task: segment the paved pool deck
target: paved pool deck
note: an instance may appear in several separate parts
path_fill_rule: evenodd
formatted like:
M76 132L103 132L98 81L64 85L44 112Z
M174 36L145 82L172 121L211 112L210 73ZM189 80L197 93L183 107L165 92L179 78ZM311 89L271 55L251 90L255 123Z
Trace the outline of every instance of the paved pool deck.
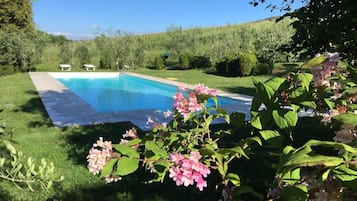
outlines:
M131 122L139 128L143 130L147 130L151 129L151 125L147 123L147 119L150 118L156 122L167 122L171 119L164 118L163 111L157 110L136 110L124 111L102 112L98 112L87 103L75 94L51 75L57 74L63 76L79 76L98 77L119 75L119 73L107 72L54 72L28 72L38 93L52 122L55 127L67 127L71 126L110 123L119 122ZM224 107L229 112L237 111L244 112L249 115L250 104L253 97L217 90L217 95L246 101L246 105L232 105ZM124 72L127 74L176 86L182 85L187 88L193 88L193 85L191 85L175 81L170 78L165 79L129 72Z

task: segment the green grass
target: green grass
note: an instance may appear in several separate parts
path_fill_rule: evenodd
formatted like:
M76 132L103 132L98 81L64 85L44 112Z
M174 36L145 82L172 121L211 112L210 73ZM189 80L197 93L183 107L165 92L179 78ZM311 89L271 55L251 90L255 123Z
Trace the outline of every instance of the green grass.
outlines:
M153 70L145 68L140 68L133 71L135 72L162 78L175 78L178 80L176 81L192 84L204 83L207 87L214 88L230 92L243 94L250 95L255 95L255 90L253 80L260 81L264 81L272 77L267 75L265 76L260 76L238 77L223 77L203 72L205 71L195 69L191 70Z

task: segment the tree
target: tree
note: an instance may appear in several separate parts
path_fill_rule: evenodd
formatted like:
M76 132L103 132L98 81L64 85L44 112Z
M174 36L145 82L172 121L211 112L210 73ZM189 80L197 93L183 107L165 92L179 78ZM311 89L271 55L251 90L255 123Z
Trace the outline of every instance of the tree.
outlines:
M30 1L28 0L0 0L0 30L3 30L11 32L15 32L21 30L27 32L32 32L36 29L35 28L33 20L32 5Z
M302 53L306 55L312 55L316 53L327 51L333 52L336 51L340 52L343 57L351 61L357 58L357 30L356 26L357 22L357 4L352 0L301 0L307 4L305 6L290 13L285 14L282 18L290 17L296 19L292 24L293 28L295 28L296 32L292 38L292 42L283 49L296 53ZM281 10L290 10L294 0L283 0ZM249 2L255 6L261 3L265 2L265 0L254 0ZM272 9L276 9L278 6L271 4L267 5Z

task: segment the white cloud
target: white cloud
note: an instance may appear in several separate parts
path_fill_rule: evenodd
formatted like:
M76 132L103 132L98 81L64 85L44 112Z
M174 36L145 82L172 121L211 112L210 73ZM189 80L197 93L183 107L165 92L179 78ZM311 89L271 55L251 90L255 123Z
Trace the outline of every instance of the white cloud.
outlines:
M56 35L62 35L66 37L67 39L76 40L86 40L93 39L98 35L96 34L78 34L74 33L60 32L48 32L49 34Z

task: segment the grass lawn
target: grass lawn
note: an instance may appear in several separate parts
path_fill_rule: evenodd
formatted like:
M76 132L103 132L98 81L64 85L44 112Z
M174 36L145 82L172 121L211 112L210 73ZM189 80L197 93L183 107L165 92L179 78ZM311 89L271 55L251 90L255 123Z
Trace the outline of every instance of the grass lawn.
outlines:
M249 95L255 95L255 89L253 84L253 80L260 81L264 81L272 77L270 76L260 76L238 77L224 77L206 73L201 70L195 70L197 69L189 70L153 70L146 68L140 68L133 71L135 72L152 76L164 78L176 78L178 81L190 84L194 84L203 83L210 88L214 88L231 92Z
M0 123L4 122L6 125L4 134L0 135L0 139L10 140L18 150L24 153L25 157L30 156L37 161L43 158L54 163L58 174L66 177L52 192L38 191L34 193L26 189L18 189L8 181L0 180L0 200L74 200L78 201L85 200L136 200L140 201L161 200L173 201L178 200L217 200L220 193L215 191L213 186L209 186L204 192L200 192L194 188L176 187L173 182L169 180L163 184L145 185L139 182L150 176L145 173L137 173L127 177L121 182L114 184L105 184L103 180L96 176L91 175L86 168L86 156L93 143L102 135L105 139L117 142L125 131L133 126L129 122L66 128L62 129L54 128L28 75L24 73L0 77L0 84L2 88L0 92ZM213 75L205 74L198 70L182 71L157 71L140 69L135 72L162 77L174 77L183 82L192 83L204 83L209 86L236 92L240 90L249 92L248 94L254 93L251 82L251 78L218 78ZM258 79L266 79L265 76Z

